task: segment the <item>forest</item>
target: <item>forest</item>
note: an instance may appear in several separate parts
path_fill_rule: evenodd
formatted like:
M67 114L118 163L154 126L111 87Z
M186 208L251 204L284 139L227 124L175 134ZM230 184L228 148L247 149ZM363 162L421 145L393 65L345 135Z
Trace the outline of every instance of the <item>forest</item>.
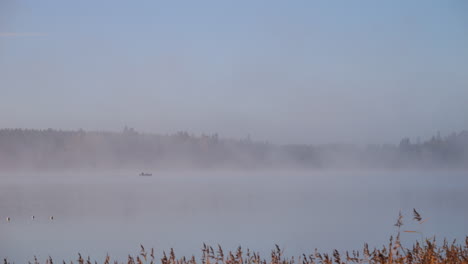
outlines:
M429 139L414 143L408 138L403 138L398 144L372 145L363 146L348 144L298 145L282 145L251 140L250 137L243 139L221 138L218 134L206 135L193 135L186 132L179 132L172 134L149 134L139 132L132 128L125 127L121 132L86 131L82 130L68 131L50 129L42 130L18 129L0 129L0 170L33 169L121 169L125 168L134 169L208 168L247 169L294 168L331 169L335 168L352 169L387 169L410 168L431 169L436 168L449 169L468 168L468 131L463 131L443 137L439 134Z

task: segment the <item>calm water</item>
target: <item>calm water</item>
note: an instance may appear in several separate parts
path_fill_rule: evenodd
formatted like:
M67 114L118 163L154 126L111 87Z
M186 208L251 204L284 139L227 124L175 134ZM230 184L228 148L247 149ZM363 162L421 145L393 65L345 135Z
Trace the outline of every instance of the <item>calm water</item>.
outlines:
M365 241L376 247L388 242L388 237L396 232L394 225L400 208L405 216L403 230L420 230L425 238L433 236L462 239L468 234L468 172L404 172L307 172L303 171L265 172L219 172L160 172L150 177L138 177L139 172L95 173L28 173L0 173L0 258L6 257L19 263L29 260L36 254L41 261L50 255L56 259L75 260L78 252L102 261L107 253L123 260L130 253L137 253L141 244L155 248L157 253L174 247L177 255L199 255L203 242L214 245L221 244L226 249L233 250L239 245L253 249L267 256L276 243L284 248L286 255L298 255L303 252L310 253L316 248L327 251L334 248L351 250L360 248ZM421 225L413 224L411 211L414 206L428 221ZM401 238L408 243L421 239L421 235L404 233ZM7 216L12 217L10 222L5 221ZM52 214L55 220L48 220Z

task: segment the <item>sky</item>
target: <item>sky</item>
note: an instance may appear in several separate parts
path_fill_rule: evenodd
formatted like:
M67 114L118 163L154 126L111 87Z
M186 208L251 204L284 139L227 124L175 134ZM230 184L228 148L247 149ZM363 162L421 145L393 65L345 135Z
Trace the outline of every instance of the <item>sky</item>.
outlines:
M446 1L273 1L72 1L0 0L0 128L47 128L121 131L124 126L134 127L138 131L156 133L183 131L196 134L218 133L221 137L244 138L249 134L252 139L279 143L323 144L328 143L398 143L402 137L426 139L440 131L442 135L468 129L468 2L462 0Z

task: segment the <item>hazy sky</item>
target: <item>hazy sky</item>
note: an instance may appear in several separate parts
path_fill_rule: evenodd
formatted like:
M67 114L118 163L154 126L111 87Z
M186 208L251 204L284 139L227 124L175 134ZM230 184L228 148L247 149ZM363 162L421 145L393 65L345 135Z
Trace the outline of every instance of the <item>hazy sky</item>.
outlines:
M397 143L403 136L427 138L439 131L443 134L468 128L468 1L458 1L218 1L40 1L0 0L0 127L120 130L126 125L141 131L163 133L185 130L196 134L217 132L224 137L245 137L248 133L254 139L285 143L326 143L330 142L383 143Z

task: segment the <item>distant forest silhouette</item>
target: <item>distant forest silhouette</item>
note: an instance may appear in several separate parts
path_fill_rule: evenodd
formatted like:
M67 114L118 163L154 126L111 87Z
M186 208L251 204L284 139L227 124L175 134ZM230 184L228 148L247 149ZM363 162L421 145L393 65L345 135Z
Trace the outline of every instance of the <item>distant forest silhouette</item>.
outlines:
M120 169L127 168L144 170L148 169L169 168L344 168L468 168L468 131L464 131L444 137L437 135L423 142L413 143L406 137L397 145L370 145L365 147L345 144L310 145L280 145L264 142L253 141L249 138L239 140L220 138L217 134L196 136L183 132L167 135L141 133L126 127L122 132L87 132L82 130L72 131L52 130L0 129L0 170L31 169Z

